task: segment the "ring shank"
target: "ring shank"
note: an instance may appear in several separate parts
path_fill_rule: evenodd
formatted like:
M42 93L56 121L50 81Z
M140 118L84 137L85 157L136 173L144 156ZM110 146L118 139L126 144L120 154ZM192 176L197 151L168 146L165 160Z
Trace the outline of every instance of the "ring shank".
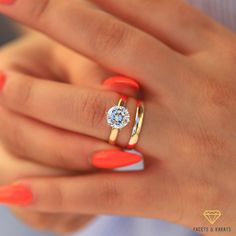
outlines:
M136 145L138 142L140 133L142 128L144 117L144 103L142 101L138 101L137 107L136 111L135 122L134 126L132 130L131 137L128 144L127 148L129 149L133 149Z

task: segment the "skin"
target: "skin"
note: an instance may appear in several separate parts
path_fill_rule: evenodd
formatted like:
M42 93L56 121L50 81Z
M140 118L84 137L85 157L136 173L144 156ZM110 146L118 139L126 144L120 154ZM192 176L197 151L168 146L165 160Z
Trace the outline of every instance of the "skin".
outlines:
M62 212L92 214L105 214L126 215L159 218L191 227L198 226L210 226L201 215L207 209L219 209L224 215L214 226L235 226L236 190L235 186L236 148L234 134L236 130L235 122L236 116L235 47L236 35L210 19L180 0L158 1L150 0L145 4L141 1L115 1L95 0L102 7L103 11L75 1L56 0L46 1L17 0L12 6L0 6L1 12L43 32L69 48L90 58L109 70L135 78L141 84L146 108L146 114L142 132L137 148L144 155L146 166L145 171L122 173L106 172L92 173L81 176L69 176L54 178L25 178L20 181L30 188L34 196L34 201L27 208L44 212ZM54 81L38 80L39 75L30 75L16 70L6 71L8 78L0 97L0 101L3 107L38 122L33 129L41 122L45 122L45 132L54 127L79 135L80 142L89 146L93 140L100 145L106 145L110 130L105 121L105 111L119 100L119 94L96 87L67 85ZM88 160L92 150L87 147L80 159L68 158L66 167L70 168L74 166L78 169L89 170L91 166L85 166L78 160ZM117 148L122 148L130 136L130 128L123 129L119 138ZM39 158L25 147L26 156L33 161ZM50 160L41 160L57 167L59 161L52 155ZM135 109L135 100L130 97L128 106L131 111ZM68 153L78 142L69 142L71 146L64 145ZM7 136L9 131L3 127L3 134ZM224 235L234 235L232 231ZM28 137L24 143L31 142ZM14 142L8 146L16 147ZM52 146L44 152L53 150ZM113 16L121 17L122 21ZM172 20L167 20L170 15Z
M63 81L65 83L81 84L90 87L100 83L104 77L105 79L110 73L101 68L94 63L47 38L39 34L30 32L30 34L21 38L14 42L1 48L0 53L0 57L4 59L0 61L0 67L13 71L20 71L26 74L35 75L53 80ZM77 171L70 170L65 170L58 168L47 165L40 164L40 160L37 161L31 160L21 151L24 146L20 132L22 125L26 124L25 128L30 127L27 123L33 123L30 119L23 119L1 106L0 109L0 125L2 130L6 128L2 127L7 125L9 133L5 133L6 136L1 135L0 162L0 184L5 185L25 177L48 176L54 176L75 175ZM18 218L36 229L49 231L57 233L66 233L81 229L91 221L95 217L90 215L86 215L66 213L43 213L36 211L29 211L16 207L11 207L12 210ZM79 74L73 82L73 77L65 76L58 77L58 71L65 67L65 72ZM49 65L46 65L44 58L52 57L56 64L55 71L48 70ZM77 62L74 66L66 62L74 60ZM37 139L45 139L45 136L38 136ZM62 62L58 54L64 55ZM84 81L84 77L89 77L92 79ZM54 145L64 145L57 142ZM53 132L46 132L49 135ZM71 136L75 139L72 134L67 137ZM62 162L62 159L57 161ZM32 129L36 128L31 126ZM62 156L58 155L58 158ZM46 158L43 154L42 156Z

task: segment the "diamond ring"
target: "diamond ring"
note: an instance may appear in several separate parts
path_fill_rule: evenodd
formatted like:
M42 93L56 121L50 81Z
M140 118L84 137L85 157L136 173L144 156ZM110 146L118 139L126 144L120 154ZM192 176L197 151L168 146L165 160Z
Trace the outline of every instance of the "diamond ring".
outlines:
M118 137L119 133L120 130L129 124L130 120L130 115L128 109L126 108L127 98L128 97L122 96L119 101L118 104L110 108L107 113L107 124L112 127L109 139L109 143L115 145ZM135 147L139 139L139 136L142 128L144 117L144 103L138 99L137 104L136 113L133 127L127 148L130 149L136 148Z
M109 139L109 143L111 144L115 144L118 137L119 131L121 129L128 125L128 124L130 121L130 115L128 109L124 106L126 105L127 97L123 96L122 96L119 101L118 104L110 108L108 112L107 113L107 124L112 127L111 133Z

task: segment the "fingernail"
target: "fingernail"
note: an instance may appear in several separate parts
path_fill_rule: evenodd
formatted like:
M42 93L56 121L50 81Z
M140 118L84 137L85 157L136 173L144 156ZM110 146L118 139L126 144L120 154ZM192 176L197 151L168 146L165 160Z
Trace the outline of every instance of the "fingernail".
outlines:
M0 188L0 204L19 205L26 205L31 203L33 199L32 193L30 189L27 187L21 184L16 184L12 185L2 186Z
M0 71L0 90L2 90L4 86L6 79L6 77L4 73Z
M94 154L92 159L92 163L95 167L100 168L109 169L127 166L133 164L134 164L142 160L141 156L131 153L127 152L123 152L118 150L108 150L106 151L101 151Z
M137 81L136 81L133 79L127 78L129 77L119 76L113 76L115 77L111 77L105 80L103 84L107 86L112 86L110 87L117 85L124 85L134 88L135 90L139 90L140 86Z
M13 3L15 0L0 0L0 4L4 4L8 5Z

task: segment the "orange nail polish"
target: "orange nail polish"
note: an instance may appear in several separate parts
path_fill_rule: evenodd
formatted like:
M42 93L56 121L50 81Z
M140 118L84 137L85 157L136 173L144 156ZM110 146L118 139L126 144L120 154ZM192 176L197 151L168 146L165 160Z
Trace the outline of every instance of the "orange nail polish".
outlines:
M133 164L134 164L142 160L142 157L136 154L121 151L117 150L107 150L105 151L101 151L94 154L92 159L92 163L95 167L100 168L106 169L110 169L127 166Z
M127 78L129 77L119 76L115 76L111 77L105 80L103 84L107 86L114 87L112 86L121 85L125 86L124 85L134 88L135 90L139 90L140 86L139 86L138 82L137 82L133 79Z
M11 4L16 0L0 0L0 4L7 4L7 5Z
M6 79L6 77L4 73L2 72L0 72L0 89L1 91L4 86Z
M33 199L32 193L29 188L21 184L15 184L13 185L1 186L0 189L0 204L19 205L26 205L31 203Z

